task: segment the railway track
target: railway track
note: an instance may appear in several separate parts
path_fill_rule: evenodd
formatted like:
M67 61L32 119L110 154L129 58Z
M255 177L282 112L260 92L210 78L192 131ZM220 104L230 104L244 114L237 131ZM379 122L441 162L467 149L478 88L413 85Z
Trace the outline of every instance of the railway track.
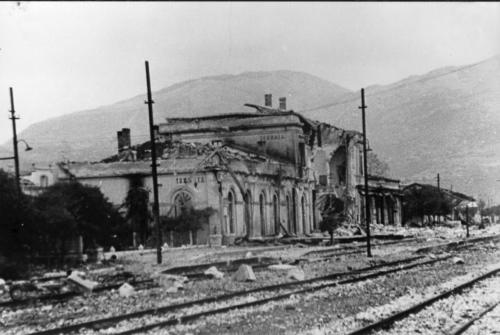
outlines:
M419 321L407 320L411 318L424 320L433 319L427 315L434 316L437 310L441 310L442 307L436 305L435 309L426 315L418 316L420 312L427 308L431 308L435 304L441 301L457 295L464 295L465 299L470 292L464 292L473 288L492 277L497 276L500 272L500 267L497 267L485 273L467 281L459 284L439 294L437 294L421 302L415 304L403 310L394 313L377 321L364 326L348 333L347 335L360 335L371 334L377 331L384 330L386 334L403 334L412 333L413 326ZM476 316L466 321L460 326L454 330L444 332L451 335L456 335L464 333L472 324L481 318L497 306L500 302L495 302L492 306L488 306L480 311ZM444 329L433 329L427 325L425 327L427 333L443 333ZM500 283L500 278L496 277L495 284L497 288ZM469 299L473 301L474 297Z
M313 255L320 255L325 256L325 254L330 255L328 254L339 255L346 255L356 253L362 253L366 247L366 244L362 243L364 244L338 247L333 247L324 249L314 250L306 253L301 257L307 257ZM419 240L416 238L406 238L397 240L372 244L372 247L378 247L390 245L410 243L416 242Z
M417 262L425 257L417 256L411 258L359 269L354 271L335 273L325 276L305 280L267 286L193 301L146 310L85 322L65 326L33 333L38 335L57 334L64 334L78 331L82 329L88 329L97 330L112 327L120 327L119 323L146 317L153 318L158 320L144 326L120 330L119 334L125 334L142 333L158 327L166 327L194 320L204 316L212 315L226 312L231 310L264 304L268 302L285 299L291 296L315 291L330 287L358 282L390 274L440 262L446 260L449 256L437 259ZM195 313L182 313L182 310L193 308L199 309L203 311ZM250 296L255 297L248 302L242 298ZM278 293L268 295L262 294L277 291ZM374 271L385 267L390 268L380 271ZM263 296L255 298L256 293ZM220 302L225 302L221 308ZM209 308L202 308L207 304ZM298 289L295 287L303 287Z
M466 333L469 328L482 319L499 306L500 306L500 301L498 301L487 307L478 312L473 318L465 322L456 328L451 332L450 331L450 335L460 335Z
M144 317L153 317L159 320L138 329L134 328L124 330L124 334L140 333L159 327L166 327L180 323L194 320L201 317L225 312L231 310L264 304L268 302L284 299L295 294L302 294L333 286L347 284L410 269L415 267L422 266L445 260L450 257L441 258L413 264L407 264L420 260L425 257L418 255L412 258L368 267L346 272L340 272L307 280L267 286L249 290L230 293L212 297L144 310L91 321L82 322L33 333L34 334L60 334L76 332L81 329L96 330L108 328L130 319L138 319ZM275 295L259 297L249 302L236 301L230 305L219 307L221 302L233 300L239 297L254 295L273 291L278 291ZM203 311L195 313L181 313L181 311L193 307ZM398 267L393 269L375 272L376 269L385 267ZM303 286L288 293L282 291L296 286ZM394 244L401 241L390 241L380 245ZM467 247L463 244L455 244L449 243L454 246ZM365 248L362 245L356 248ZM175 315L169 319L164 318Z

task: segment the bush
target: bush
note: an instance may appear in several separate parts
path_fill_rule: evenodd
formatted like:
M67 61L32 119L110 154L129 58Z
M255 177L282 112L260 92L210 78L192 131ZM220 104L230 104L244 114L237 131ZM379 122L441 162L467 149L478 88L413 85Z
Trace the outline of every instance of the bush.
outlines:
M164 216L160 218L162 227L166 231L185 232L192 231L196 231L200 229L207 223L209 218L215 211L212 207L208 207L203 209L189 209L184 212L178 217L172 217Z

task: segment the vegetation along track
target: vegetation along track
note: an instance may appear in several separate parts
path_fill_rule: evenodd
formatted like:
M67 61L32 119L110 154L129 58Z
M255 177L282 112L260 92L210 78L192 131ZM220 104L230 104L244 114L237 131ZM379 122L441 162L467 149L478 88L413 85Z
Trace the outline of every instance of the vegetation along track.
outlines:
M391 331L391 327L397 322L404 323L405 318L413 317L419 312L441 300L449 298L454 295L459 294L468 289L470 289L481 282L486 280L500 273L500 267L496 267L496 268L463 283L457 285L452 288L431 297L410 307L392 314L386 317L350 332L346 335L357 335L370 334L376 331L382 330L387 330L388 333L393 333L401 334L397 330ZM496 306L499 302L495 302L493 306L489 306L478 314L477 316L466 322L461 326L447 334L461 334L474 322L486 314ZM400 324L397 328L404 329L402 333L411 333L411 326L407 326ZM435 330L430 330L434 333L441 333L441 331Z
M39 335L71 333L84 328L95 330L115 326L120 322L143 317L165 317L165 314L176 314L183 309L216 303L235 299L237 303L204 310L196 313L179 315L143 326L125 330L122 334L142 333L158 327L165 327L197 319L201 317L225 312L236 309L259 305L269 302L284 299L294 295L310 292L333 286L354 283L414 268L431 264L448 259L451 256L420 262L415 262L423 258L422 255L409 258L363 268L352 271L335 273L329 275L298 281L261 287L198 300L125 314L61 327L33 333ZM279 291L298 286L305 286L301 289L297 289L241 303L236 298L248 296L252 294L270 291ZM390 267L389 269L373 272L375 270L384 267Z

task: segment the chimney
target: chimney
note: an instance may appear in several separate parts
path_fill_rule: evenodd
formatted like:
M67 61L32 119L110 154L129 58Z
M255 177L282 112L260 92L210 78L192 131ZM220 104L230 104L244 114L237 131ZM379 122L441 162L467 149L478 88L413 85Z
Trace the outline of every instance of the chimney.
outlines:
M117 137L118 149L118 153L122 152L123 150L123 140L122 131L117 131Z
M279 109L282 110L286 110L286 97L280 97L279 100Z
M271 109L272 105L272 94L265 94L265 107L270 107Z
M130 129L128 128L122 128L122 137L123 149L129 149L131 148L131 144Z

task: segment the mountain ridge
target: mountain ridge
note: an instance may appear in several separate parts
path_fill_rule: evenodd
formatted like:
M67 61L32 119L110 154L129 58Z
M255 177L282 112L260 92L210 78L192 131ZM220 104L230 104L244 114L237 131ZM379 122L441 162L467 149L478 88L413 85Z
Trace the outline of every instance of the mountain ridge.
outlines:
M500 99L500 54L482 61L462 66L449 66L410 76L386 85L371 85L365 89L367 109L367 132L371 147L389 163L394 176L406 181L432 182L435 175L440 172L445 183L453 184L457 190L470 194L484 192L483 197L491 196L500 201L500 195L493 187L500 174L496 170L500 165L500 143L495 137L500 128L500 118L496 112ZM288 107L311 118L330 123L343 128L360 130L360 94L321 78L300 71L278 70L274 71L248 71L237 74L210 76L192 79L170 85L154 92L155 107L155 123L163 123L166 117L186 117L216 114L246 112L245 103L263 103L264 93L272 93L276 107L278 97L286 96ZM116 146L116 131L124 127L131 128L133 143L148 140L147 110L144 105L145 93L112 104L76 112L45 120L30 126L19 134L36 149L21 155L25 162L35 161L42 163L64 159L77 160L98 160L114 153Z

